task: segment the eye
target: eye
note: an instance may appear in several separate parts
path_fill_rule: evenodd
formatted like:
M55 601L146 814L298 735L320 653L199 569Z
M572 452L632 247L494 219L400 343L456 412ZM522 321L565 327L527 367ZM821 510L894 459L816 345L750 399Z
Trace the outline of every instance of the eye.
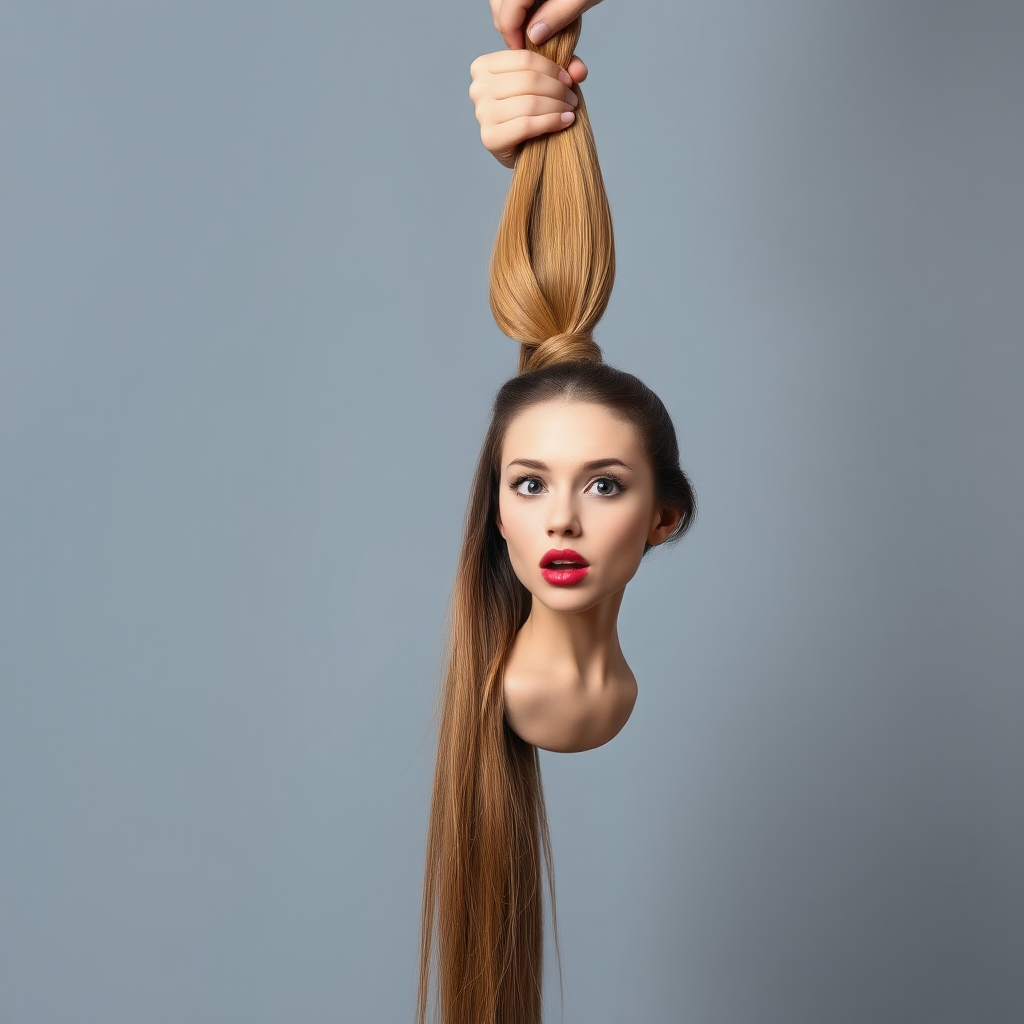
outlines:
M512 482L510 486L519 496L530 497L542 493L543 486L539 478L523 476Z
M606 476L597 479L592 486L594 492L600 496L612 497L618 494L625 490L620 480L614 477Z

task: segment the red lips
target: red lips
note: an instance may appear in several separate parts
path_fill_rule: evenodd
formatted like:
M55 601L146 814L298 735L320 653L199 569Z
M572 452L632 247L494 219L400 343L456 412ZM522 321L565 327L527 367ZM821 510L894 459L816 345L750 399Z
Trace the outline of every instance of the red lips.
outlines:
M548 583L557 586L570 586L581 582L588 573L588 562L573 549L564 549L560 550L552 549L545 554L540 563L543 577Z
M540 563L541 568L548 568L554 561L573 563L564 567L568 569L585 567L589 565L587 561L573 549L550 549L543 557Z

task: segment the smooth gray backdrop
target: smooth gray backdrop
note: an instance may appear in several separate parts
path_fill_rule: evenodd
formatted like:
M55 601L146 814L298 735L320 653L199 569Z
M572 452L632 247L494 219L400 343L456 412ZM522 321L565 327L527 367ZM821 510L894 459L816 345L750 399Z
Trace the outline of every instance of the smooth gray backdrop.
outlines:
M470 478L493 392L514 369L514 350L489 319L485 269L508 175L480 146L468 94L470 60L501 45L484 2L10 2L0 5L0 1016L1 1024L394 1024L410 1022L439 647ZM579 52L592 68L585 87L617 228L619 280L599 337L609 361L645 378L670 407L700 502L699 522L680 548L651 556L627 591L619 630L642 692L629 727L605 749L543 758L557 869L567 1024L1018 1024L1024 1017L1024 546L1024 200L1024 5L1013 2L610 0L587 15ZM550 971L548 1009L558 1019L557 975Z

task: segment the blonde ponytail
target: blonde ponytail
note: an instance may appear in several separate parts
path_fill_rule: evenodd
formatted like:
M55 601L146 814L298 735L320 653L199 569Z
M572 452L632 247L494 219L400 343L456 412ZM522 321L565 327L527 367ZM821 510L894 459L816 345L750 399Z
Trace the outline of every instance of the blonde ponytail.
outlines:
M574 122L565 129L524 141L516 163L490 261L490 308L501 331L521 344L519 373L566 359L602 360L601 349L593 342L592 333L605 310L612 291L615 267L612 221L586 105L578 86L574 88L579 99ZM528 41L528 48L567 68L580 34L581 18L538 47Z

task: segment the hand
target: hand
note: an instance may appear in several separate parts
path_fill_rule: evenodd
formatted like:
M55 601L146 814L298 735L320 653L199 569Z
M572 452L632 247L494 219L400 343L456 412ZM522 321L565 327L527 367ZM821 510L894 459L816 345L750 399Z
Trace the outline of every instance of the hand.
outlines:
M517 148L524 140L566 128L574 119L574 109L579 102L571 86L586 79L587 70L582 61L575 57L569 72L537 53L523 49L501 51L478 57L469 68L473 79L469 92L474 104L483 144L505 167L514 167Z
M597 5L601 0L546 0L532 16L526 29L532 42L539 44L570 23L584 12ZM489 0L495 27L501 34L510 49L523 49L525 45L523 33L525 19L532 5L532 0Z

